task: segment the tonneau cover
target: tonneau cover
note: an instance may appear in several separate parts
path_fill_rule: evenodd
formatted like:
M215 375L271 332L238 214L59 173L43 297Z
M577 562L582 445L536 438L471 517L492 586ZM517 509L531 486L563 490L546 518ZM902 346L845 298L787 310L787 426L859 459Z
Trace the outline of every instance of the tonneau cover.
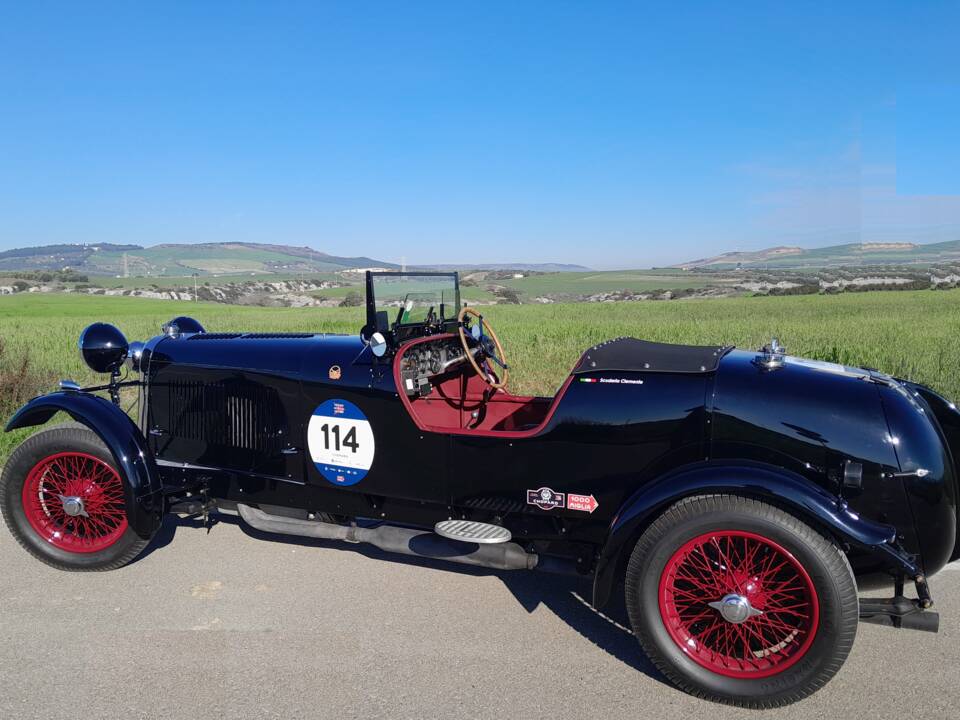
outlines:
M586 351L574 369L573 374L603 371L628 371L674 373L710 373L716 370L720 360L734 346L690 346L650 342L629 337L621 337L594 346Z

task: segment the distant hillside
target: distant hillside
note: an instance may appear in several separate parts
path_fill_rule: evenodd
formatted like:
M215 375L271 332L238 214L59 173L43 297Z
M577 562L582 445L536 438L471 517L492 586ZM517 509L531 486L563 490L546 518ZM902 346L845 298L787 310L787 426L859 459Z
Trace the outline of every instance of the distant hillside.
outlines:
M813 249L783 246L748 252L731 252L678 264L670 267L685 269L706 269L727 270L737 268L785 268L853 266L889 264L933 264L960 261L960 240L932 244L896 243L880 243L846 244Z
M300 273L333 272L359 268L399 268L396 264L364 257L340 257L304 247L247 243L164 244L151 247L106 244L56 245L0 251L0 271L59 270L68 267L89 275L129 275L181 277L194 274L209 275L248 273Z
M77 268L84 267L89 256L93 254L96 248L106 253L118 253L140 251L142 247L135 245L104 244L96 246L68 244L60 244L35 247L13 249L0 252L0 270L61 270L66 267Z
M111 244L53 245L17 249L0 252L0 271L51 271L69 268L88 275L110 276L185 277L197 273L201 275L226 275L270 273L316 273L368 268L399 269L400 265L363 256L337 256L305 247L241 242L237 243L164 244L149 247ZM489 269L549 272L585 271L589 269L578 265L551 263L490 263L488 264L423 266L419 269L444 270L485 270Z
M592 270L585 266L573 264L553 263L487 263L485 264L448 264L424 266L434 270L449 271L459 270L464 271L503 270L545 272L583 272Z

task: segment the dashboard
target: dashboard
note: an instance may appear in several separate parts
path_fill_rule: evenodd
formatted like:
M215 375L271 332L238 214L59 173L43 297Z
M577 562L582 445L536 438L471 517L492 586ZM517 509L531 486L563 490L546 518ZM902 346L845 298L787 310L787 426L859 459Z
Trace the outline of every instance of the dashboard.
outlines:
M459 339L448 338L431 342L425 342L408 349L401 358L400 371L401 381L406 394L413 396L428 396L432 390L431 378L442 375L453 370L467 359Z

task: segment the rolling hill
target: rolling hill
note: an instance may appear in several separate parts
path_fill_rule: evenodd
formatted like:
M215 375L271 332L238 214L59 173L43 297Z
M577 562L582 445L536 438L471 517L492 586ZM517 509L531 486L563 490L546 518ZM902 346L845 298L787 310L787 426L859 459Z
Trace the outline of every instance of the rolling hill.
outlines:
M400 269L398 264L363 256L336 256L307 247L239 242L235 243L165 244L148 247L130 244L63 244L14 249L0 252L0 272L73 270L92 276L121 276L163 278L189 277L196 273L200 275L223 275L326 273L365 268ZM587 271L585 266L549 263L509 263L459 266L445 265L410 267L423 270L486 269L551 272Z
M930 264L960 261L960 240L928 244L917 244L904 242L890 243L853 243L810 249L786 246L778 246L757 251L741 252L731 252L678 264L670 267L681 269L731 270L738 267L751 269L768 268L808 268L844 266Z
M444 264L429 266L429 269L439 271L451 271L458 270L463 272L491 270L518 271L531 271L549 273L562 273L592 271L589 267L581 265L564 263L548 263L487 263L475 264L467 263L458 265L454 264Z
M56 245L0 251L0 271L47 270L61 270L67 267L89 275L175 277L189 276L195 273L202 275L333 272L359 268L399 268L394 264L361 256L355 257L335 256L305 247L248 243L204 243L200 244L163 244L150 247L110 244Z

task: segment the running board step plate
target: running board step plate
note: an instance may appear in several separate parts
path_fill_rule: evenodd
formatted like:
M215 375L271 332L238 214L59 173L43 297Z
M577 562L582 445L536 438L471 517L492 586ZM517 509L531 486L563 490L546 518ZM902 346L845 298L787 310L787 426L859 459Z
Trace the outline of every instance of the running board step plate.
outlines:
M451 519L439 522L435 525L434 532L438 535L449 539L480 544L492 544L505 543L511 540L512 536L509 530L500 526L472 521Z

